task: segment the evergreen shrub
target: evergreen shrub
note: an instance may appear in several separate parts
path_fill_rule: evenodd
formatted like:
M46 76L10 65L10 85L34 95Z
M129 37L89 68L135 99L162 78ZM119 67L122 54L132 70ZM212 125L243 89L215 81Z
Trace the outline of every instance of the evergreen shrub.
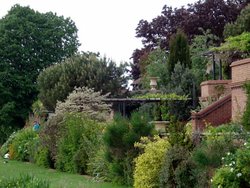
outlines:
M151 140L146 137L142 137L140 142L135 144L136 147L142 148L145 151L135 159L134 181L134 187L137 188L146 188L159 187L159 177L161 168L163 164L165 154L170 145L166 139L161 139L163 138L156 137L152 140Z

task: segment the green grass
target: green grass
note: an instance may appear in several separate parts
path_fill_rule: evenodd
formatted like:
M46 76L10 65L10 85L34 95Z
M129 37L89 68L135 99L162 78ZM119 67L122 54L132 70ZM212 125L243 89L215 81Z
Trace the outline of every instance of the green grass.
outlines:
M3 159L0 159L0 179L14 177L18 177L22 174L28 174L33 175L33 176L43 180L48 180L50 183L50 187L53 188L127 188L124 186L120 186L109 183L97 182L95 182L90 178L80 175L61 172L55 171L57 170L43 168L38 166L34 164L15 161L10 160L8 163L4 163Z

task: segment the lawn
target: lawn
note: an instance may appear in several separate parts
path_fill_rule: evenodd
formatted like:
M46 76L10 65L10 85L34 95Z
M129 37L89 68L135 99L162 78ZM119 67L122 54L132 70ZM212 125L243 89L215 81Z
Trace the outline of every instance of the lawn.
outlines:
M80 175L61 172L56 171L56 170L39 167L31 163L27 163L15 161L9 161L8 163L4 163L3 159L0 159L0 179L4 178L13 177L17 177L21 175L22 174L30 174L40 179L47 180L50 182L50 187L53 188L127 188L124 186L120 186L109 183L102 183L94 182L91 178Z

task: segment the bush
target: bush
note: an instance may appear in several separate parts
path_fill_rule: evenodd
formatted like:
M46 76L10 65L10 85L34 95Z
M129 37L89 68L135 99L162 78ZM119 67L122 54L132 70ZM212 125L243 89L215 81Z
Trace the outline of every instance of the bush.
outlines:
M85 115L78 113L73 114L68 114L65 118L63 125L61 128L60 139L58 143L58 152L56 156L56 168L63 171L80 173L82 174L87 172L87 165L94 156L99 149L102 136L102 132L104 128L104 125L93 120L88 119Z
M192 159L195 164L194 175L197 181L197 187L206 187L210 186L210 180L214 173L216 168L220 167L222 164L222 159L228 152L235 153L236 149L242 146L242 140L244 140L245 135L243 134L239 125L235 124L227 124L221 126L217 128L210 128L206 131L207 135L199 146L192 152Z
M63 127L64 115L62 114L56 114L58 115L51 116L45 124L43 130L42 128L39 134L42 146L48 149L49 153L51 159L53 164L52 166L54 166L54 165L56 158L58 147L58 141L60 138L60 132L62 125Z
M9 148L11 143L12 143L14 138L15 138L16 134L16 132L13 132L6 141L3 145L2 145L0 150L1 156L3 156L7 153L9 152Z
M12 134L3 146L1 150L2 155L3 154L9 152L10 156L10 158L22 161L28 161L32 162L34 161L34 157L39 145L39 137L36 132L33 131L32 128L28 127L18 131L18 132Z
M246 187L250 187L250 142L246 142L243 148L238 149L235 154L233 153L228 152L222 159L223 163L223 166L217 170L216 171L213 177L212 182L213 187L232 187L237 188Z
M107 159L109 162L109 178L118 183L124 184L131 185L133 180L132 175L134 167L133 160L138 154L138 151L134 147L134 143L139 141L142 136L147 136L152 135L153 126L149 122L147 116L138 112L134 112L136 113L132 113L131 118L127 119L120 116L116 116L112 124L108 126L104 134L104 139L107 150L106 151Z
M192 170L194 165L192 163L189 159L190 157L190 151L186 148L184 146L176 145L175 145L170 148L169 149L163 157L163 165L159 176L160 182L160 187L193 187L195 183L192 174Z
M27 187L28 188L49 188L49 183L48 181L39 179L34 177L35 176L27 175L21 175L21 176L17 178L13 178L5 179L0 180L0 188L6 188L10 187L21 188Z
M134 187L137 188L146 188L159 187L159 178L160 170L162 166L164 158L164 156L166 152L168 147L170 146L167 140L157 137L152 141L151 142L148 138L144 137L145 138L141 138L141 143L136 143L135 146L142 148L143 146L144 150L144 153L138 156L135 160L134 181Z
M93 158L90 159L87 165L88 166L87 169L88 170L87 173L88 174L93 177L94 180L97 181L111 181L111 179L109 179L109 169L108 171L109 166L108 162L106 159L105 153L105 149L104 146L101 146L99 150L100 151L97 151Z
M52 161L50 157L48 148L47 148L40 146L38 149L38 150L35 155L35 163L39 166L45 167L48 168L53 167Z

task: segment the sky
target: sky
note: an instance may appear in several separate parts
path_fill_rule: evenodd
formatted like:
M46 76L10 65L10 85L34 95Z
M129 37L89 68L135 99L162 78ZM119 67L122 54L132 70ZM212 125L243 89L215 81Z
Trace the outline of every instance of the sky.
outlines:
M30 8L43 13L48 12L52 12L57 13L58 16L70 17L75 23L78 30L78 35L81 45L78 51L84 51L99 52L101 55L111 59L117 63L124 62L131 62L130 58L134 50L142 47L141 39L135 37L136 33L135 29L141 19L150 21L159 15L164 5L175 7L183 6L198 1L196 0L0 0L0 18L7 14L11 7L16 4L20 4L22 6L30 6Z

